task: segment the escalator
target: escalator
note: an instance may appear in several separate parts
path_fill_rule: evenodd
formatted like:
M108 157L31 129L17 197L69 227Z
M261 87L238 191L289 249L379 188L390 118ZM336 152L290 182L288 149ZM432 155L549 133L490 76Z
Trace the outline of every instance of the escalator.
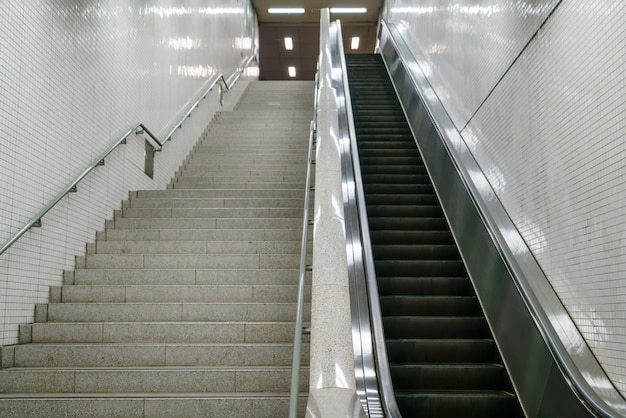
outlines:
M401 107L380 55L346 55L346 63L370 236L380 298L389 364L397 404L403 416L444 417L523 417L522 411L466 271Z

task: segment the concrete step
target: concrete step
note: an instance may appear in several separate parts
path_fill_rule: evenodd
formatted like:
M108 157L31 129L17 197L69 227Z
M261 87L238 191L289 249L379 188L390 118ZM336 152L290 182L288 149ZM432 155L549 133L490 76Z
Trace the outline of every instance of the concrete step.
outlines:
M151 285L72 285L59 287L61 292L59 302L72 303L99 302L126 303L152 302L183 303L241 302L296 302L297 286L295 282L293 285L263 285L259 284L251 285Z
M178 219L187 218L293 218L302 217L303 213L303 209L299 208L126 208L122 210L122 218L142 218L146 219L153 218L174 218Z
M292 269L154 269L148 270L126 269L81 269L64 272L64 283L82 285L106 284L113 285L204 285L208 284L217 285L221 284L238 285L267 285L296 284L298 279L299 269Z
M177 185L188 184L205 184L209 189L211 185L218 185L236 183L248 184L251 183L297 183L302 182L304 185L305 175L301 174L294 176L281 175L283 176L261 175L254 176L248 175L239 175L226 173L222 173L214 175L208 174L201 176L195 176L187 174L178 177L172 182Z
M84 394L111 393L139 394L144 393L165 393L169 394L219 392L288 392L290 388L291 367L243 367L239 368L219 367L156 367L152 368L87 368L81 369L47 368L38 369L28 368L0 369L0 393L11 393L34 394L38 393L61 394L80 393ZM305 391L308 386L308 371L302 367L300 375L300 390Z
M217 170L211 167L203 168L187 169L182 172L177 174L176 178L200 178L233 176L238 177L252 177L256 178L277 177L293 177L300 178L305 176L306 174L305 170L299 169L296 170L292 169L278 170L273 167L260 167L252 170L250 167L233 167L218 169Z
M113 394L106 396L102 394L85 394L81 396L74 394L63 396L51 396L47 394L17 395L9 395L4 399L0 394L0 416L9 418L26 417L60 417L73 418L94 417L123 417L127 418L142 417L160 418L195 417L240 417L273 418L289 415L289 393L267 393L219 393L209 394L205 393L176 395L150 394ZM304 416L306 408L306 397L303 393L299 402L298 416Z
M263 170L267 169L278 170L282 169L291 171L296 170L303 170L303 166L306 161L307 156L305 155L298 159L286 160L275 160L261 159L250 156L243 156L239 158L235 158L228 155L220 155L218 159L207 155L199 155L194 158L191 158L182 164L183 170L223 170L231 169L252 170Z
M301 230L302 226L302 217L295 217L293 218L249 218L245 219L235 218L189 218L185 219L167 218L153 218L149 219L135 218L120 218L106 222L106 228L127 229L236 229L296 229Z
M295 241L300 242L302 234L302 230L296 229L193 229L164 229L160 230L156 229L110 229L103 231L99 231L97 239L99 244L105 241L215 241L284 241L282 242Z
M213 183L209 186L203 183L199 184L193 183L172 183L167 186L168 189L249 189L254 190L271 188L303 190L305 185L304 181L295 183L291 182L256 182L238 183L234 182L224 183Z
M300 241L191 241L170 241L106 241L89 244L87 248L87 254L299 254L301 250Z
M36 323L20 327L20 341L27 341L31 343L152 343L158 342L169 343L246 343L293 342L295 322L231 322L227 321L217 322L198 322L94 322L72 323Z
M299 190L287 189L269 189L264 189L252 190L230 189L183 190L175 190L171 189L163 190L147 190L131 192L131 202L135 199L196 199L222 199L235 198L268 199L272 198L289 199L293 198L304 199L304 189Z
M2 347L2 360L5 368L18 367L167 367L190 366L238 366L242 367L259 366L290 366L292 361L293 342L288 343L225 343L221 344L201 343L178 344L174 343L111 343L99 344L95 343L73 344L28 344ZM303 351L308 352L308 344L303 344Z
M282 269L299 268L300 254L205 254L201 255L189 254L180 255L164 254L90 254L83 257L76 257L76 268L95 268L99 269L108 268L115 269L119 268L124 269L209 269L213 268L220 269Z
M172 198L150 199L131 199L129 203L131 208L184 208L188 209L197 208L296 208L301 209L304 205L304 201L301 197L295 198L242 198L218 198L208 199L192 199Z
M250 322L277 322L294 321L296 312L296 302L266 303L262 302L250 303L232 303L227 302L205 303L147 303L59 303L41 304L36 306L35 319L36 323L51 322L193 322L241 321ZM307 303L305 311L310 309Z
M249 166L262 165L266 166L275 165L273 166L280 165L292 166L292 169L297 169L296 166L303 170L307 155L304 154L300 155L296 155L288 154L283 156L279 155L275 155L271 157L267 156L267 157L255 155L244 155L240 156L235 154L225 154L215 155L211 153L199 153L193 155L186 166L189 166L192 162L195 164L205 164L210 168L212 163L227 164L231 162Z

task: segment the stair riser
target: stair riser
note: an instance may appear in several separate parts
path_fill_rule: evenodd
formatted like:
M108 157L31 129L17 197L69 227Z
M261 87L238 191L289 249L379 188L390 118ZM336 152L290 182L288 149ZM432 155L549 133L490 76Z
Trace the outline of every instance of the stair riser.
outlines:
M159 254L151 255L127 255L93 254L85 257L85 268L95 268L99 269L108 268L137 269L256 269L276 269L283 268L288 269L299 268L300 258L299 254L236 254L178 255ZM77 268L80 268L80 262L77 260Z
M302 237L302 231L297 229L289 230L275 230L271 229L267 230L260 229L256 230L243 229L239 230L234 229L226 230L150 230L130 229L126 230L118 229L104 231L101 237L98 237L98 241L193 241L300 241Z
M296 183L286 182L261 182L239 183L228 182L228 183L211 184L209 188L206 184L195 184L191 183L187 184L181 184L177 183L168 185L167 189L182 190L207 189L229 189L252 190L280 189L303 190L305 185L304 179L301 181Z
M163 209L157 208L129 208L123 210L123 217L127 219L134 218L148 219L153 218L173 218L177 219L186 218L282 218L291 218L302 217L303 210L299 208L280 208L276 209L258 208L243 209L235 208L225 208L205 209L193 208L189 209L183 208L176 208L172 209L168 208Z
M290 387L291 370L287 368L280 369L242 369L158 370L74 370L0 371L0 393L12 392L28 393L166 393L247 392L288 392ZM305 392L308 386L308 374L304 369L300 375L300 390Z
M200 303L173 303L169 304L157 303L142 303L138 304L128 303L108 303L94 304L90 303L56 304L49 304L36 318L36 322L114 322L118 321L127 322L150 322L235 321L267 322L278 321L294 321L296 310L296 303L227 303L221 302L212 304ZM305 312L310 309L310 305L306 304Z
M297 294L297 285L265 286L261 285L245 286L222 285L214 286L185 286L181 285L159 286L142 285L138 286L87 286L73 285L62 287L62 301L66 303L85 303L89 302L104 303L137 303L141 302L190 303L235 302L295 302Z
M58 323L32 324L30 339L32 343L210 343L267 343L282 342L287 343L293 341L294 323L263 323L245 322L201 323L110 323Z
M131 199L162 199L160 198L197 199L228 198L278 198L282 199L295 198L302 199L304 195L304 190L269 189L267 188L262 190L251 190L247 191L235 190L162 190L139 191L131 194Z
M213 184L217 185L237 183L243 184L250 183L258 183L262 182L273 183L302 183L304 186L305 176L301 174L296 176L272 176L268 175L258 176L242 176L230 175L208 176L195 176L187 175L176 178L173 183L177 186L182 185L204 185L209 189Z
M209 218L203 219L175 219L171 218L135 219L122 218L107 222L107 228L126 229L273 229L295 229L302 230L302 219L301 218L253 218L247 219L225 218L213 219Z
M299 254L302 250L299 242L294 240L290 242L262 241L183 241L179 242L173 241L162 242L142 241L132 241L100 242L88 247L88 254Z
M179 399L172 397L165 399L125 399L121 398L107 399L14 399L6 400L0 399L0 415L6 417L36 417L43 416L72 418L95 417L123 417L127 418L142 417L161 418L184 417L224 417L231 416L263 418L273 418L288 415L289 407L289 399L287 395L279 396L270 395L252 396L248 398L238 397L200 397L186 396ZM305 416L306 400L304 396L299 403L298 416Z
M183 208L188 209L201 208L203 209L210 208L299 208L304 206L302 199L256 199L244 198L232 199L216 198L214 199L134 199L130 201L130 208Z
M181 285L218 285L222 284L235 285L267 285L294 284L298 277L299 269L267 269L261 270L227 269L204 270L200 269L166 269L152 270L120 269L116 270L104 269L82 269L67 273L67 281L71 284L81 284L85 285L105 283L109 285L167 285L174 283Z
M113 344L101 345L27 345L15 347L14 367L159 367L182 366L287 366L291 365L292 355L292 344L282 344L277 343L269 345L256 344L244 345L234 345L224 344L200 345L188 344L180 345L170 344L118 345Z

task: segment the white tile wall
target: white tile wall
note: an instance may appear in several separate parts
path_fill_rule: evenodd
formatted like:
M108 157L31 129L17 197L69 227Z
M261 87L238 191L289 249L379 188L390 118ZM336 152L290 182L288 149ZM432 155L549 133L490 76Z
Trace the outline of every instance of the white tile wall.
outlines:
M51 200L131 126L141 121L161 138L168 132L180 113L208 78L217 73L231 74L244 57L252 53L256 29L254 13L248 0L182 0L172 1L126 0L24 0L19 2L4 2L0 7L0 245L4 245L31 217ZM48 286L61 284L61 270L73 268L73 256L83 254L85 242L90 241L131 189L163 188L218 108L216 91L202 105L155 160L155 180L143 175L143 139L130 137L128 143L109 156L104 167L100 167L79 184L79 193L70 194L43 219L44 227L32 230L0 257L0 345L16 343L17 324L32 320L33 303L46 301Z
M502 0L458 0L453 2L437 0L387 0L384 14L388 22L393 22L400 31L405 40L427 65L424 69L436 93L458 129L462 129L502 76L558 2L558 0L528 0L524 1Z
M404 26L405 38L416 54L426 58L430 66L429 79L506 209L592 350L617 388L626 396L626 167L626 2L619 0L563 0L551 11L556 2L519 2L510 0L462 2L463 6L449 7L447 2L430 1L434 6L412 8L411 1L389 1L387 12L390 21ZM490 16L481 13L486 7L501 11ZM537 31L543 18L546 24Z

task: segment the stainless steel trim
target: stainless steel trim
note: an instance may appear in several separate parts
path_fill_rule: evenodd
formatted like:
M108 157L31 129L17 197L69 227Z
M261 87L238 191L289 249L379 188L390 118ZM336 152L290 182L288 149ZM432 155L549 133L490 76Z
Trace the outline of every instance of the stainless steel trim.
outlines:
M338 111L342 166L342 179L344 194L344 211L346 223L346 248L348 259L348 269L350 284L355 374L358 395L365 411L370 417L391 417L400 416L395 402L386 353L377 289L376 279L371 251L360 168L343 45L342 39L341 24L337 21L331 52L333 61L333 86L341 99ZM376 330L372 334L372 326Z
M243 60L241 65L229 79L231 84L226 83L222 74L217 75L207 81L208 87L203 88L200 97L189 108L181 119L162 141L159 141L143 123L138 123L129 129L102 154L97 158L67 187L48 204L41 210L8 241L4 244L0 250L0 256L6 251L28 231L33 227L37 226L41 226L41 219L64 197L69 193L76 190L77 184L82 180L93 170L97 167L103 165L105 158L115 150L118 146L126 143L126 139L133 133L142 134L144 133L148 135L146 142L156 151L160 151L165 143L170 140L174 133L198 106L200 101L204 99L208 93L219 83L223 83L227 91L239 78L245 69L254 58L254 55ZM150 176L149 170L145 170L146 174ZM145 166L148 167L150 163L148 161Z
M502 206L423 73L419 64L394 26L382 22L380 49L441 202L491 328L525 412L527 416L571 417L592 415L606 417L626 416L626 402L610 381L595 358Z

